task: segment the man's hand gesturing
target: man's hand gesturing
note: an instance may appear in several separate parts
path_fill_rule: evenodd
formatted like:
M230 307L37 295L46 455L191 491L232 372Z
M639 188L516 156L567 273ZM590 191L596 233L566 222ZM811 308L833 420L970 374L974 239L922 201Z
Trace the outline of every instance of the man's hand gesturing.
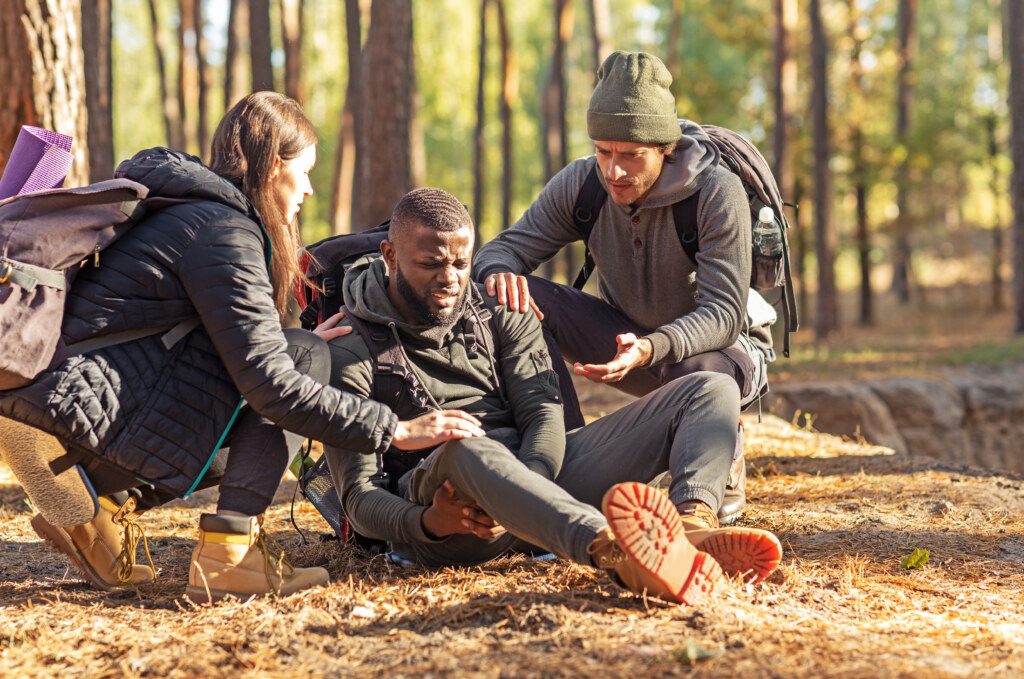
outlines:
M617 353L611 361L605 364L574 364L574 372L585 377L591 381L604 383L620 381L633 369L645 366L651 362L653 347L651 341L645 338L637 338L633 333L626 333L616 336L617 348Z

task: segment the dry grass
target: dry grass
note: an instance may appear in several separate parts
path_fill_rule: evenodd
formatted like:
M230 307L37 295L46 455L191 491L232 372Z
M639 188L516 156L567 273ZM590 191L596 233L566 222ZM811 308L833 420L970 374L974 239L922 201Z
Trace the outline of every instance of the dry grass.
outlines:
M792 359L775 362L771 367L772 381L883 377L895 374L930 376L949 367L964 366L998 366L1011 362L1024 362L1024 337L1014 336L1012 314L1009 308L993 310L988 285L966 284L928 288L924 300L918 297L909 305L900 305L890 292L876 294L876 325L859 326L856 316L860 303L850 290L841 295L840 304L844 317L841 329L826 342L818 343L814 339L813 308L803 308L802 329L792 337Z
M286 521L292 484L284 484L268 523L299 565L324 564L334 577L330 587L280 600L257 600L196 607L181 599L198 511L212 506L212 494L149 513L144 520L162 577L152 588L108 594L91 591L30 530L31 509L6 469L0 468L0 665L3 675L176 676L346 676L369 673L399 676L561 676L601 674L763 677L770 676L1007 676L1024 674L1024 483L970 469L943 468L876 448L795 429L776 419L747 425L751 507L743 522L776 530L786 547L783 566L768 582L753 588L737 585L725 597L695 609L642 600L613 586L603 574L564 562L501 561L479 568L434 572L398 568L331 541L302 545ZM690 668L681 650L692 641L723 655ZM917 547L931 549L931 561L920 571L903 571L899 559ZM298 523L314 534L326 528L309 504L297 507ZM601 401L586 401L590 413L615 404L603 391Z

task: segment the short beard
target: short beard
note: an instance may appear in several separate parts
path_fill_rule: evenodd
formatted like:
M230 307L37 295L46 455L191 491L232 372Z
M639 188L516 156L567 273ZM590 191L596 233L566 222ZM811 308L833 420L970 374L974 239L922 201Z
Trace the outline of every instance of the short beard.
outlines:
M450 309L442 311L432 311L424 297L419 295L397 267L394 275L398 292L407 305L414 317L414 321L416 325L440 326L450 323L462 310L468 287L464 288L455 305Z

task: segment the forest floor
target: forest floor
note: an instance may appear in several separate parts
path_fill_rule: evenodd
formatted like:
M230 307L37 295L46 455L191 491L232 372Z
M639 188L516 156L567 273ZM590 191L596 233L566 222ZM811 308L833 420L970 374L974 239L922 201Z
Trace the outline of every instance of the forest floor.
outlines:
M214 507L214 490L145 514L142 521L161 577L153 586L114 593L93 592L30 530L31 507L7 469L0 466L0 675L7 676L434 676L535 677L606 674L613 676L846 677L1024 677L1024 479L895 454L889 450L793 427L777 418L746 420L749 507L741 523L775 530L786 549L782 565L768 581L753 587L735 583L725 595L697 607L679 607L637 597L613 585L604 573L563 561L501 560L476 568L430 571L398 568L381 557L370 558L353 547L316 538L328 528L308 503L296 504L296 521L313 540L305 546L287 521L294 482L285 482L268 517L268 529L300 565L324 564L333 576L331 585L281 600L263 599L198 607L182 598L198 513ZM611 411L625 400L610 389L582 393L585 410L592 416ZM917 548L930 550L930 561L920 569L906 570L900 561ZM793 376L816 376L812 354L797 354ZM908 356L906 370L931 365ZM992 340L996 330L978 331Z
M862 326L857 320L859 304L854 293L848 290L839 298L844 320L839 330L824 342L815 342L812 312L805 309L800 331L792 336L792 355L790 359L781 358L781 340L775 340L780 357L770 368L772 381L859 378L874 378L898 374L924 376L951 367L974 366L997 366L1012 362L1024 362L1024 337L1012 334L1013 320L1008 300L1002 309L994 310L989 285L956 284L926 288L923 298L918 293L910 304L900 305L892 294L875 294L875 324Z

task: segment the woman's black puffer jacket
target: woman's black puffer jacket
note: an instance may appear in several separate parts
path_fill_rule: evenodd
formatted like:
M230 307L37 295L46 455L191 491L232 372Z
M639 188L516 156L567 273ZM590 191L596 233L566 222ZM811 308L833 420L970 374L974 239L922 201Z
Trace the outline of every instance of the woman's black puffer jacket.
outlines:
M213 173L194 156L159 148L141 152L118 168L118 175L148 186L151 197L189 199L150 215L101 253L99 267L88 266L79 273L69 293L61 337L67 344L126 330L167 326L195 317L202 325L167 351L157 335L69 358L27 387L0 395L0 413L50 432L74 448L96 454L164 490L182 496L202 474L242 396L251 408L285 429L337 447L376 453L388 448L398 419L388 407L321 385L294 369L274 304L267 263L269 242L252 205L233 184Z

